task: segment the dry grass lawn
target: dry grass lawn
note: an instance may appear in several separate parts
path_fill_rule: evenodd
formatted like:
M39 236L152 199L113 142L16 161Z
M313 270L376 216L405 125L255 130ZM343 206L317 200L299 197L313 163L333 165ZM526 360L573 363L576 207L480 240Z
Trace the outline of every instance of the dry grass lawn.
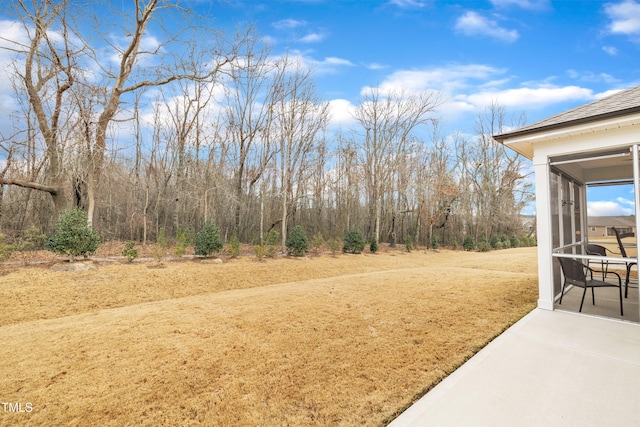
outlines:
M141 426L182 425L235 426L380 426L390 421L417 398L535 306L537 297L536 252L532 247L484 253L418 251L300 259L281 259L258 262L248 257L219 264L196 261L170 262L158 269L144 263L104 263L89 271L59 272L43 267L20 267L0 277L0 402L30 403L31 412L15 413L0 410L0 425Z

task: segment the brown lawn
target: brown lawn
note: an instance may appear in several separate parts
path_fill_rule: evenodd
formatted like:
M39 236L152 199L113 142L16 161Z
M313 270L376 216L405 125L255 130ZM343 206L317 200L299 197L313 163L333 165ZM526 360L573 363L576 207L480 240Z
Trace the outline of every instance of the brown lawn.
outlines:
M248 257L219 264L198 261L164 262L164 268L153 268L153 263L104 263L89 271L59 272L43 267L19 267L0 278L0 402L21 403L22 413L10 412L0 404L0 425L143 426L174 425L267 426L384 425L449 373L534 307L537 298L536 251L532 247L484 253L418 251L300 259L281 259L258 262Z

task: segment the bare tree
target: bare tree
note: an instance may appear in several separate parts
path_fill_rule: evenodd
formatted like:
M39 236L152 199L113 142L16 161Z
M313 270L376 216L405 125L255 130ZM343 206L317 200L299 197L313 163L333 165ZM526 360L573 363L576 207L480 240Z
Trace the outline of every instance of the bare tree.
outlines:
M30 4L23 0L19 0L18 5L24 28L31 43L26 47L15 43L13 49L24 57L24 70L19 73L46 146L48 170L45 184L14 178L4 178L2 182L45 191L51 195L58 211L68 206L72 200L68 177L62 163L62 148L65 142L60 132L65 116L65 95L74 87L79 85L93 87L101 96L100 108L91 110L90 115L96 120L85 120L86 136L91 138L88 153L86 177L86 192L88 219L92 225L96 204L96 195L107 148L109 126L122 110L123 96L134 93L146 87L163 86L175 81L208 79L217 74L235 55L235 45L230 47L216 46L207 48L208 61L205 67L193 68L194 63L181 58L197 56L183 53L202 51L201 40L208 42L217 40L216 36L199 38L194 34L199 27L189 25L189 19L184 22L192 38L188 41L181 40L177 35L166 33L166 39L148 49L143 42L154 16L168 11L179 12L183 10L168 2L133 0L131 15L121 14L124 22L123 29L129 40L122 45L112 44L106 34L101 41L113 49L120 60L115 67L110 67L102 49L91 45L80 33L80 26L70 24L69 14L79 13L78 6L67 1L57 2L52 0L34 1ZM88 68L90 63L102 75L89 77L82 67ZM162 51L164 60L156 62L141 60L158 55ZM180 45L180 49L171 55L169 45Z
M29 39L29 44L25 46L16 41L7 40L12 43L9 48L23 58L22 67L17 61L15 72L24 88L30 107L33 112L45 145L47 165L45 183L17 177L3 177L0 182L5 185L15 185L50 193L57 212L69 206L71 195L63 165L63 128L65 124L64 106L66 93L75 85L76 58L83 49L74 47L70 40L71 31L67 14L69 5L68 1L56 2L51 1L33 2L29 5L25 0L18 0L15 7L22 18L23 29ZM61 39L53 38L53 34L59 34Z
M488 239L492 236L498 234L510 234L516 232L520 227L519 213L524 206L531 198L531 193L522 187L526 174L524 170L524 158L516 153L511 152L494 140L493 135L503 132L507 115L506 109L493 101L478 117L476 121L476 140L471 144L467 143L463 152L466 157L461 163L466 167L466 176L470 183L473 197L472 205L475 215L475 237ZM521 126L524 121L524 117L520 116L514 126Z
M237 60L229 64L229 78L226 82L226 90L227 134L232 144L231 151L235 177L235 202L234 227L241 233L241 224L242 210L246 202L245 195L249 193L249 187L253 186L261 177L275 153L268 135L269 122L272 118L272 100L274 96L274 88L271 84L271 75L274 70L273 64L268 60L269 50L259 48L256 38L251 38Z
M373 226L373 234L376 240L380 240L380 230L382 199L388 188L395 165L412 133L420 126L434 121L429 115L440 104L440 95L434 91L415 95L401 92L391 92L385 95L377 88L369 90L355 112L355 118L365 132L365 136L362 153L362 161L366 178L369 198L370 214L370 220Z
M307 177L314 171L308 167L312 151L316 148L319 134L326 126L328 119L328 103L321 102L311 78L311 70L303 68L300 64L291 61L288 57L284 57L275 65L278 71L274 85L275 91L272 108L274 115L272 126L273 132L272 138L279 139L281 189L282 195L281 229L282 247L284 253L287 235L287 219L292 207L296 205L298 197L294 197L294 182L297 186L295 193L299 194L305 191L304 186Z

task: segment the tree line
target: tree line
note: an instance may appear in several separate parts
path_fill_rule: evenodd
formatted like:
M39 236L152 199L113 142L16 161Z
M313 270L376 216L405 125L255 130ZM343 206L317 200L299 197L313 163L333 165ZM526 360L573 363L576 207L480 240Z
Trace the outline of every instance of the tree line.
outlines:
M506 109L493 102L476 118L474 135L441 135L435 116L443 100L437 91L413 93L368 88L353 112L354 125L346 129L330 129L330 105L319 96L311 70L292 54L275 55L252 29L237 32L232 39L205 26L200 18L169 2L136 0L124 9L51 0L17 0L13 6L16 40L3 40L3 49L14 57L8 73L13 89L12 125L0 134L0 232L16 238L32 227L48 234L63 210L78 206L87 213L88 223L105 240L131 240L147 244L162 235L175 237L200 230L206 222L216 223L225 241L235 233L242 242L262 242L268 232L277 231L283 250L289 229L300 225L308 234L340 239L350 229L360 229L368 239L394 244L410 238L417 244L460 245L468 235L477 240L524 234L519 213L533 195L526 181L525 160L496 142L492 137L508 126L524 125L523 118L509 121ZM116 22L107 28L87 18L109 12ZM165 29L163 22L183 22L181 31Z

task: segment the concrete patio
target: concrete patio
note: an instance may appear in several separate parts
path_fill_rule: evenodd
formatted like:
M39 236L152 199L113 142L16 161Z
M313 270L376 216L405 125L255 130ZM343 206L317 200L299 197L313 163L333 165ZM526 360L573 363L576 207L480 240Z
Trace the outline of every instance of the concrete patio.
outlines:
M637 401L640 388L640 324L567 312L535 309L497 338L392 422L389 427L428 426L568 426L640 425L640 406Z

